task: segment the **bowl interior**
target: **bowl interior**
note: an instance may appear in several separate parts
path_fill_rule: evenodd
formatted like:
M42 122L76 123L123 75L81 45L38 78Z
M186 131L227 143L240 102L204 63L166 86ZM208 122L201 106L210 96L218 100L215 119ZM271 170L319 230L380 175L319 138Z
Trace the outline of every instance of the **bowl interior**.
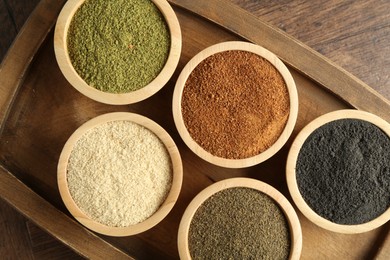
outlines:
M124 236L133 235L144 231L152 227L161 221L170 211L173 207L177 199L180 192L182 181L182 164L179 152L173 140L164 129L154 122L146 117L131 113L120 112L110 113L99 116L87 122L77 129L67 141L61 153L58 165L58 184L61 197L70 213L83 225L96 232L107 235L116 236ZM122 227L118 227L105 225L89 217L81 210L72 197L69 188L67 178L68 164L71 152L79 139L89 130L108 122L114 121L130 121L146 128L156 135L165 147L170 158L172 179L171 186L165 199L157 211L144 221L133 225Z
M271 186L263 182L254 179L246 178L230 178L213 184L202 191L193 199L185 211L182 217L179 228L178 239L178 244L179 254L181 259L191 259L189 247L189 231L192 220L197 210L205 201L218 192L226 189L239 187L250 188L263 193L273 199L283 212L288 222L291 240L290 247L290 259L299 259L301 253L302 243L302 236L300 222L293 208L286 198L278 191Z
M169 55L164 66L158 75L147 85L135 91L124 93L115 94L115 93L104 92L90 86L81 78L72 65L68 52L67 41L68 30L74 15L78 9L86 0L69 0L64 6L57 20L54 38L54 46L56 59L61 71L70 84L81 93L90 98L96 101L108 104L117 105L129 104L141 101L151 96L161 89L168 81L173 74L179 61L181 50L181 32L179 23L175 13L169 4L166 0L151 0L161 12L168 26L170 35L170 46Z
M260 46L245 42L235 41L237 42L224 42L209 47L200 52L189 61L182 71L176 83L173 98L173 113L175 123L180 135L189 148L196 154L203 159L213 164L224 167L233 168L239 168L252 166L266 160L276 153L287 141L293 130L296 122L298 111L298 99L296 87L293 79L287 67L272 53ZM257 155L240 159L233 159L225 158L214 155L207 151L192 138L184 122L182 108L182 102L183 92L186 82L194 69L204 60L215 54L227 51L236 51L235 50L253 53L265 59L274 66L281 75L286 85L288 91L290 108L288 118L285 127L277 140L269 148Z
M295 203L301 212L310 220L314 223L323 228L334 232L352 234L366 232L376 228L382 225L390 219L390 208L377 217L367 222L360 224L339 224L331 221L317 214L308 204L303 197L297 181L297 174L296 170L298 157L301 149L307 139L315 130L328 123L341 119L356 119L365 121L371 123L376 126L389 136L390 136L390 125L382 119L370 113L362 111L348 109L331 112L321 116L314 120L301 130L291 146L287 160L286 171L287 182L290 193Z

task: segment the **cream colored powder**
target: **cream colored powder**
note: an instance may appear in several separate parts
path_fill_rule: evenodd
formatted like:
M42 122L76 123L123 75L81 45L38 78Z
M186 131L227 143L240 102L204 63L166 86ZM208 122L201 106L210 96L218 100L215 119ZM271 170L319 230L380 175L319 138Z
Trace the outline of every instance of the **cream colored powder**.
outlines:
M139 125L129 121L113 121L98 126L86 132L76 143L70 155L67 172L67 179L70 193L74 201L83 212L91 218L105 225L119 227L125 227L142 222L156 212L164 201L170 189L172 182L172 167L170 158L166 148L157 136L149 130Z

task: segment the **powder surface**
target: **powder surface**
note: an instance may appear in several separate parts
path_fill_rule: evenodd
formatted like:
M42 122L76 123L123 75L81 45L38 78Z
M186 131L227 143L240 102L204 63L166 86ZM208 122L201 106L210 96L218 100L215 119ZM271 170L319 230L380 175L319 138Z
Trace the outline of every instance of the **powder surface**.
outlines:
M313 210L323 217L333 222L341 224L360 224L365 223L379 216L390 206L390 139L381 129L366 121L355 119L343 119L330 122L314 131L306 140L298 156L296 167L296 172L298 187L304 199Z
M91 218L105 225L119 227L124 227L136 224L145 220L158 210L165 199L170 189L172 181L172 169L170 157L164 145L154 133L144 127L129 121L113 121L98 126L86 132L76 143L70 155L67 172L67 179L70 193L74 201L83 212Z
M258 191L248 188L239 187L226 189L215 194L205 201L195 213L189 229L189 248L192 259L288 259L291 245L290 238L290 233L287 220L284 214L277 204L267 195Z
M168 27L158 8L149 0L117 0L113 1L99 0L86 0L76 12L72 20L68 31L67 40L68 51L73 66L77 72L86 83L101 91L115 93L125 93L137 90L147 85L159 74L166 62L170 47L170 35Z
M212 154L223 158L234 159L243 159L259 154L274 144L284 129L288 119L290 106L288 90L282 76L271 63L254 53L243 51L226 51L212 55L201 62L190 74L183 90L182 99L182 114L185 125L193 139L204 149Z

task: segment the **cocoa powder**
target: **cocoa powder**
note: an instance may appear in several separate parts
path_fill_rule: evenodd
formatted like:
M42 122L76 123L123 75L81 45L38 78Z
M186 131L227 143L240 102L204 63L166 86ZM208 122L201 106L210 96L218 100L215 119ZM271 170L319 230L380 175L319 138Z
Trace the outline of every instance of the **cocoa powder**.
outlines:
M234 50L217 53L205 59L192 71L187 80L182 95L182 112L184 123L191 136L203 149L216 156L229 159L241 159L251 157L261 153L274 144L283 131L288 119L290 107L288 89L282 76L270 62L254 53L244 51Z

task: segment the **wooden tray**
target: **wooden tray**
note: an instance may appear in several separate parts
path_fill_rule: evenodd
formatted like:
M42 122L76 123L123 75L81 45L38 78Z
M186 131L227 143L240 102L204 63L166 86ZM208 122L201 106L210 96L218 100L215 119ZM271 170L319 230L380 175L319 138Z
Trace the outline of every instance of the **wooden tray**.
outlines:
M180 22L183 35L183 48L180 63L173 77L165 87L154 96L142 102L126 106L113 106L101 104L86 98L69 85L57 66L53 49L53 29L57 16L65 1L42 0L19 35L0 68L0 196L41 227L85 257L112 259L130 258L149 259L178 259L177 234L179 222L186 207L195 195L213 182L231 177L245 176L261 180L275 187L291 200L287 190L284 168L288 150L293 139L302 127L317 116L339 109L356 108L375 113L390 122L390 103L363 83L306 46L283 33L265 24L241 9L222 0L171 0ZM277 54L290 68L297 85L300 102L298 120L291 138L281 151L263 164L244 169L226 169L211 165L197 157L188 149L180 138L173 122L171 107L172 96L175 80L186 62L200 50L217 42L244 39L258 44ZM67 139L77 127L92 117L112 111L130 111L144 115L154 120L166 129L177 143L183 159L184 173L183 188L177 204L165 220L149 231L136 236L116 238L95 234L82 226L71 217L61 200L57 186L56 169L60 152ZM298 212L303 231L303 242L302 259L326 258L331 259L388 259L390 255L389 223L373 231L356 235L346 235L329 232L314 225Z

